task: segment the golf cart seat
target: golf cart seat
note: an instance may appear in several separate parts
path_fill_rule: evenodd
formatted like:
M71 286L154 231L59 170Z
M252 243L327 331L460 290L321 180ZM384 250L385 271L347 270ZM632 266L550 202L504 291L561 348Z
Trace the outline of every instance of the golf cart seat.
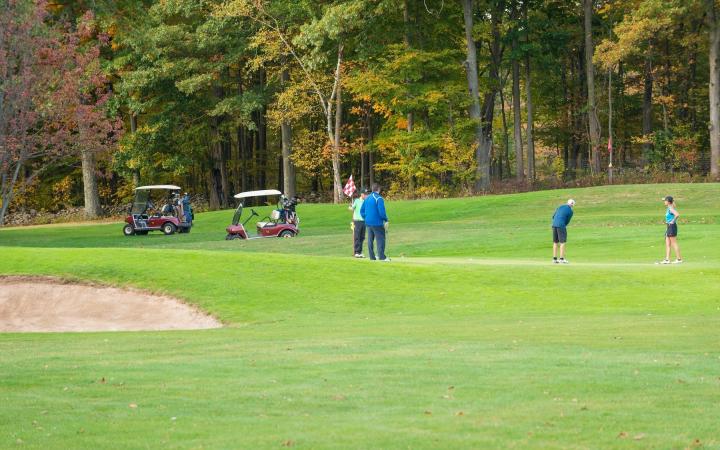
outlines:
M264 222L257 222L257 224L256 224L258 228L263 228L267 226L272 226L276 224L273 222L266 222L262 221Z

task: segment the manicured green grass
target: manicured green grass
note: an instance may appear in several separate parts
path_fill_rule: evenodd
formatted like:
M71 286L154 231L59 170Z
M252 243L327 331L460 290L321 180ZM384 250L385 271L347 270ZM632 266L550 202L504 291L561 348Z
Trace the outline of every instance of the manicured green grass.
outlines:
M191 235L122 237L119 225L0 230L0 273L51 275L131 286L169 293L201 306L227 323L224 329L186 332L56 334L3 334L0 342L0 448L274 448L290 445L299 448L678 448L697 446L720 448L717 420L720 414L720 185L619 186L440 201L390 202L389 264L354 260L350 254L349 213L342 205L299 205L303 233L296 239L224 242L224 227L233 215L229 211L201 214ZM571 195L579 203L569 231L568 266L549 265L549 219L554 208ZM654 265L663 255L662 195L674 194L681 212L680 239L686 263L675 266Z

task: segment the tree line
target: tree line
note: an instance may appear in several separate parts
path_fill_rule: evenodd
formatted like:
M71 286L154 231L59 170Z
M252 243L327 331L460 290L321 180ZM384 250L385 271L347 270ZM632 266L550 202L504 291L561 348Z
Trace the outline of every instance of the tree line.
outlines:
M360 186L381 181L393 196L426 197L488 192L497 182L511 182L518 186L542 186L543 181L673 172L717 179L720 144L719 29L716 0L176 0L64 1L0 0L0 224L11 205L56 208L82 202L89 216L101 215L101 205L126 200L135 185L175 182L205 196L211 208L231 207L233 193L276 186L291 196L298 192L328 193L341 202L343 181L352 174Z

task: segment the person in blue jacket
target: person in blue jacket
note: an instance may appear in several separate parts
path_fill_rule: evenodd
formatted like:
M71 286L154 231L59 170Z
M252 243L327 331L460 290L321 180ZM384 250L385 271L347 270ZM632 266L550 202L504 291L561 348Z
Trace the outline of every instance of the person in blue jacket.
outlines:
M566 204L557 208L552 218L553 242L553 263L558 264L567 264L569 263L565 258L565 246L567 239L567 226L571 221L573 214L573 208L576 202L572 199L569 199ZM558 261L558 245L560 257Z
M193 219L193 214L191 205L190 200L191 200L189 195L186 191L183 196L180 200L182 207L185 222L192 223Z
M376 255L374 249L374 241L377 240L377 256L380 261L391 261L385 254L386 231L388 226L389 220L386 212L384 198L380 195L381 187L377 184L372 184L372 193L365 199L360 210L360 214L364 220L368 234L368 251L370 260L376 260Z

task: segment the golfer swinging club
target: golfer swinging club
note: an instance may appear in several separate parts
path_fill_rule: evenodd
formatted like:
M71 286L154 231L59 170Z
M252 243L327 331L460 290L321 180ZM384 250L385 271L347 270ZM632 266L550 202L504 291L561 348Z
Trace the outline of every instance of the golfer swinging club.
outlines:
M567 240L567 226L570 222L573 215L573 208L575 204L575 200L569 199L566 204L558 207L552 217L553 243L553 263L558 264L567 264L569 263L565 258L565 244ZM558 261L558 245L559 243L560 258Z

